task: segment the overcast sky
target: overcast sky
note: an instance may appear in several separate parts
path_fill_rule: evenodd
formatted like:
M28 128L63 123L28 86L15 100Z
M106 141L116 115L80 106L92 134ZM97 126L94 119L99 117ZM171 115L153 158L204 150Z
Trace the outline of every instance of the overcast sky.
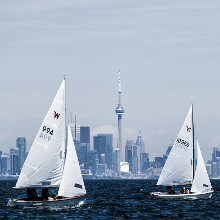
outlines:
M69 120L71 114L77 114L77 123L83 126L91 126L91 143L93 143L92 136L101 133L114 133L114 149L117 141L117 117L114 113L118 103L118 71L121 70L122 96L122 102L125 112L122 119L123 137L123 145L129 140L136 140L140 130L151 160L156 156L162 156L170 143L178 135L192 102L194 103L194 110L195 130L205 161L211 158L213 147L220 147L220 0L197 0L193 1L159 0L121 0L101 1L96 0L80 1L70 1L45 0L31 1L27 0L11 1L0 0L0 99L1 103L0 114L0 150L9 153L10 148L16 148L16 137L26 137L28 151L34 139L56 93L62 81L64 75L66 75L67 97L67 111Z

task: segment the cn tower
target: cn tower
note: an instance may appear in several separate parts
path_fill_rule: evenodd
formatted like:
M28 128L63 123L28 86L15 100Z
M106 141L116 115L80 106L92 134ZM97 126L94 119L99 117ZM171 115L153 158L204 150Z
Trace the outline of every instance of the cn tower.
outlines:
M116 115L118 115L118 145L120 158L120 162L124 162L125 161L123 148L122 145L122 124L121 126L122 120L122 115L124 114L124 110L121 103L121 87L120 74L120 70L119 72L119 82L118 99L118 105L115 111Z

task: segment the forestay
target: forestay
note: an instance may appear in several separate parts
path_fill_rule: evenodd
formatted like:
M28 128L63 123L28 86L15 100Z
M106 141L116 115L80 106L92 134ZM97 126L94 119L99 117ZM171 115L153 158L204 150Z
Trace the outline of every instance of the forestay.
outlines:
M164 167L158 180L157 185L170 186L175 186L175 185L191 183L191 182L193 178L193 129L192 110L192 106L191 106L183 125L178 136L168 157Z
M194 180L191 188L191 192L199 193L206 192L210 192L212 188L209 178L206 168L201 152L198 141L197 139L197 165Z
M64 161L65 141L65 79L64 79L59 89L43 122L40 128L28 155L22 169L18 180L15 188L40 187L56 187L60 185L63 168Z
M63 174L62 179L58 193L59 196L70 197L72 197L86 194L86 192L83 180L81 173L77 155L76 152L70 128L70 126L68 126L68 141L66 159Z

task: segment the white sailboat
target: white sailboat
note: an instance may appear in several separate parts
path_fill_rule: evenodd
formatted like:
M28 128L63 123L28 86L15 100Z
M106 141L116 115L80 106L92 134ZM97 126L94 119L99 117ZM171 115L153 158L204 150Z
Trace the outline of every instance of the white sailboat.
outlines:
M150 194L152 198L175 199L202 199L211 198L213 190L208 176L203 158L200 149L199 145L197 140L197 164L195 173L194 171L194 151L195 153L194 144L194 134L193 111L193 104L189 111L177 138L169 155L156 185L159 186L164 186L168 188L167 192L151 192ZM178 191L171 190L171 187L184 185L188 184L192 185L190 192L181 193Z
M13 198L8 201L8 206L15 206L20 205L24 206L33 205L56 205L61 206L78 204L81 201L83 201L86 195L86 191L81 173L79 164L72 136L70 128L68 125L68 140L66 158L65 157L66 126L65 119L66 119L65 100L65 79L64 79L39 130L27 157L21 171L20 175L16 184L15 189L29 189L38 188L47 189L57 187L59 187L58 196L49 196L45 199L39 197L34 199L22 198Z

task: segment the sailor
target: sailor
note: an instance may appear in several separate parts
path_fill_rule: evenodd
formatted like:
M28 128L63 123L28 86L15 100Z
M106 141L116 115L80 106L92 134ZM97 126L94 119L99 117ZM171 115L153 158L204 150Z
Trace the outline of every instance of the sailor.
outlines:
M175 194L175 192L172 188L172 186L167 186L167 193L170 194Z
M44 200L48 200L49 195L48 188L43 188L42 191L41 196L42 194L42 199Z
M189 190L184 187L183 186L180 190L180 194L189 194Z
M38 198L37 192L36 192L35 188L27 188L27 194L28 200L37 200Z

